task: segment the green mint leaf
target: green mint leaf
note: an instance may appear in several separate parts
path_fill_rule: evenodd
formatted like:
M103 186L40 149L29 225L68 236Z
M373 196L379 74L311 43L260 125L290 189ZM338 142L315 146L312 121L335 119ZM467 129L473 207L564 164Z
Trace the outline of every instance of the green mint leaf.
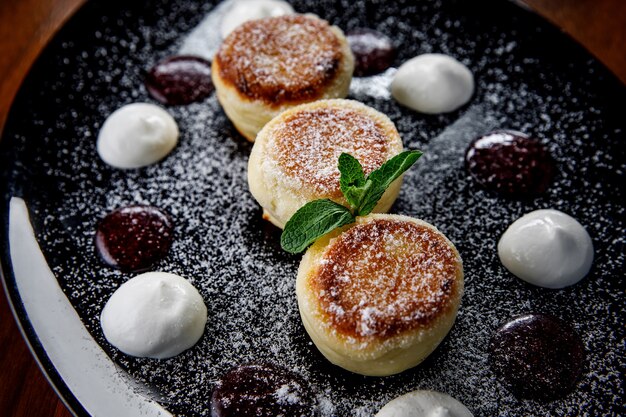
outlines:
M344 196L352 208L357 208L360 204L363 193L362 189L366 181L362 166L356 158L346 153L342 153L339 158L338 168L340 172L340 188Z
M281 236L281 247L286 251L295 254L303 251L318 238L338 227L354 222L355 218L347 208L328 199L321 199L312 201L306 204L295 213L286 224Z
M328 199L315 200L306 204L296 212L286 224L281 237L281 246L285 251L296 254L303 251L318 238L335 229L355 221L355 215L365 216L371 212L388 187L423 155L421 151L406 151L392 158L365 178L362 166L357 159L346 153L342 153L339 158L340 188L355 214L345 207Z
M371 182L371 186L366 190L362 198L361 204L358 206L356 214L362 216L369 214L374 208L390 184L412 166L423 154L421 151L414 150L400 153L384 163L381 167L371 173L367 178L366 183Z

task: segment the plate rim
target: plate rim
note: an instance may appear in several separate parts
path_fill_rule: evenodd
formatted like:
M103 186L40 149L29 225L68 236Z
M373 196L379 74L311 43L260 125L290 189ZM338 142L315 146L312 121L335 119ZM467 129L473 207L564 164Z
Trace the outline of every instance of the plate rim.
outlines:
M11 262L4 262L4 258L10 261L8 234L9 228L9 197L3 210L8 216L0 223L0 235L5 243L0 261L0 279L5 296L15 323L29 351L43 375L58 397L71 414L76 417L88 417L92 416L83 406L75 395L65 382L44 348L27 315L16 281ZM102 0L83 1L65 20L63 20L43 45L24 76L11 103L7 114L5 123L0 132L0 143L2 143L16 108L15 104L26 92L30 80L41 66L41 61L54 43L64 34L64 30L89 9ZM626 92L626 84L622 83L615 73L591 51L570 34L520 0L508 0L508 3L522 12L528 13L543 21L545 25L557 29L562 37L573 43L591 59L603 69L602 77L611 78L606 82L620 85ZM225 1L217 0L216 5Z

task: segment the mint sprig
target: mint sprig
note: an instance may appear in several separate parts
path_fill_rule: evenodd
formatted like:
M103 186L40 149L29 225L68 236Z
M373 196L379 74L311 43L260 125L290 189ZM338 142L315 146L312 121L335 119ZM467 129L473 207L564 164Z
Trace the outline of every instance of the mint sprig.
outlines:
M345 207L328 199L322 199L309 202L299 209L290 219L286 224L281 236L281 245L283 249L291 253L298 253L303 251L319 237L337 228L355 221L353 214Z
M370 213L374 208L390 184L399 177L415 163L423 154L421 151L415 150L400 153L384 163L380 168L371 172L367 179L363 189L363 193L360 206L357 209L357 215L364 216Z
M346 153L342 153L339 158L339 163L338 167L340 172L340 188L350 207L353 210L359 206L361 202L361 198L366 181L363 169L358 160L352 156Z
M303 251L319 237L337 228L356 221L356 216L365 216L372 211L388 187L417 161L422 155L421 151L414 150L400 153L384 163L381 167L371 172L366 178L362 167L357 159L346 153L342 153L339 158L338 167L340 174L340 188L349 205L349 209L328 199L315 200L306 204L297 211L286 224L281 237L281 246L285 251L296 254Z

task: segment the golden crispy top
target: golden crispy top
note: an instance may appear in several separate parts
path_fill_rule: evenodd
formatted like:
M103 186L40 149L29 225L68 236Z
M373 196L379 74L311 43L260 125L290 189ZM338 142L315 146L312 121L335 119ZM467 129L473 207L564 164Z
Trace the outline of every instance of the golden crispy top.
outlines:
M405 220L377 219L356 225L343 233L331 244L323 258L318 273L310 278L310 285L318 296L321 308L331 324L340 334L362 340L373 338L384 339L428 324L450 308L451 300L459 290L459 277L462 271L461 261L454 249L441 234L429 227Z
M313 100L319 97L324 87L334 80L338 73L342 54L341 43L326 21L303 15L287 15L246 22L230 34L225 40L215 58L219 65L219 74L225 82L233 86L242 94L254 100L261 100L272 105Z
M314 190L316 198L337 198L341 196L339 182L338 159L342 152L346 152L358 159L362 165L366 175L382 165L389 156L391 139L385 127L365 112L356 110L347 106L343 107L339 104L304 109L290 114L281 123L274 126L271 132L272 141L268 153L274 156L278 171L286 180L293 179Z

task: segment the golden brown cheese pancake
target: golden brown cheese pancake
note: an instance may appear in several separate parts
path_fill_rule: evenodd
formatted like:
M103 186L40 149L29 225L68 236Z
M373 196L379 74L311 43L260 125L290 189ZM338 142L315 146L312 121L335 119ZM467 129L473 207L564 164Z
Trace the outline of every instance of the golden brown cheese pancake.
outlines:
M265 218L282 228L295 212L306 203L315 199L328 198L347 206L340 189L339 180L338 159L343 151L357 158L362 165L366 175L381 166L384 162L402 151L402 141L393 123L383 114L359 102L341 99L319 101L302 105L283 112L267 124L258 135L250 156L248 168L248 180L250 191L263 208ZM402 178L398 178L385 192L373 211L387 212L399 194Z
M257 134L266 123L285 109L299 104L327 98L342 98L347 95L354 68L354 58L342 30L313 15L285 15L246 22L233 31L224 41L212 64L212 76L218 98L226 113L237 129L250 141L254 141Z
M350 371L364 375L383 376L401 372L422 362L441 342L453 325L463 292L463 271L461 257L452 243L433 226L421 220L399 215L377 214L359 218L356 223L322 237L309 248L300 264L296 286L299 307L304 326L314 343L325 357L333 363Z

